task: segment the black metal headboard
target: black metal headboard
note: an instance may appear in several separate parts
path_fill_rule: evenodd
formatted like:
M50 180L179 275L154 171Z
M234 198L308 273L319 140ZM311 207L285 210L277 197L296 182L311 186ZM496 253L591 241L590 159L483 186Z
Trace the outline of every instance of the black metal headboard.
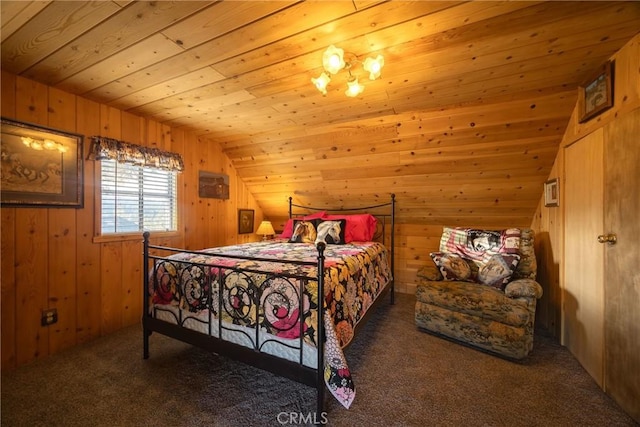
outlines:
M336 208L318 207L302 205L293 203L293 198L289 196L289 218L293 218L306 215L310 211L325 211L331 213L369 213L378 220L376 232L374 236L374 241L379 239L386 245L386 228L388 221L390 224L390 238L393 239L395 220L395 194L390 194L390 201L385 203L353 208L343 208L345 207ZM381 208L388 208L388 212L379 213ZM294 212L294 208L299 208L302 212ZM394 244L392 239L391 245L393 248Z
M390 253L390 265L393 275L395 271L394 267L395 263L395 259L394 255L395 245L395 194L391 193L389 202L373 205L354 208L334 208L307 206L293 203L293 198L289 196L289 218L306 215L311 211L325 211L331 213L369 213L377 219L377 229L373 240L380 240L388 249ZM389 245L386 244L386 231L387 223L390 227L389 237L390 239ZM294 207L304 212L298 213L294 212ZM389 212L384 212L383 208L387 208Z

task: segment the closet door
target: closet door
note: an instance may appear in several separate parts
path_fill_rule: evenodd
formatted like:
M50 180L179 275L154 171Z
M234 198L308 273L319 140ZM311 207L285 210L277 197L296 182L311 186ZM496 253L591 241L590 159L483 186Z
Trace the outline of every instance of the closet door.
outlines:
M597 236L602 234L604 221L603 198L603 146L604 132L601 128L578 141L565 149L565 180L559 191L564 194L563 198L565 219L564 256L564 285L562 297L562 344L566 346L602 388L604 384L604 252L605 246L597 241Z

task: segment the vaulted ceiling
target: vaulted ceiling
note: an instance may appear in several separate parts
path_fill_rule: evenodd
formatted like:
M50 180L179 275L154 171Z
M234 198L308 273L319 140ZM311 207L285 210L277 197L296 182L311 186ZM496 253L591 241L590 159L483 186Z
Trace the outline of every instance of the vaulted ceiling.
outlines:
M576 101L578 87L640 30L640 2L563 2L345 1L329 2L223 1L2 1L2 69L54 87L195 133L200 137L219 142L267 216L283 215L289 195L299 202L333 207L387 200L389 192L397 194L399 221L417 223L473 223L529 225ZM356 98L345 97L347 71L334 76L325 97L311 83L322 71L322 53L331 43L345 50L366 90ZM357 62L378 53L386 58L381 78L370 81Z

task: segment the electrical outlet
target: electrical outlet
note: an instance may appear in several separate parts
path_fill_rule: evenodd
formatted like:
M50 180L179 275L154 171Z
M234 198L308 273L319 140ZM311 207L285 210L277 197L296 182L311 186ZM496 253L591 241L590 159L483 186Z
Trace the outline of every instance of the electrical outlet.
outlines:
M48 326L54 324L58 321L58 318L57 309L53 308L54 309L42 310L41 325L44 326Z

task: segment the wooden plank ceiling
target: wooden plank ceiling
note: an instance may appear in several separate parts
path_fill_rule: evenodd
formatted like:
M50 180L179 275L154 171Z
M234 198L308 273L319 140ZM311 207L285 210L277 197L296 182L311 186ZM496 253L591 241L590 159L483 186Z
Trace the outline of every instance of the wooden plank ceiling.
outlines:
M640 30L640 2L532 2L376 1L300 2L246 1L221 2L177 1L2 1L2 66L5 70L175 127L193 130L200 137L218 141L268 217L286 216L286 201L291 194L300 203L314 202L319 206L344 206L387 199L389 192L397 194L399 221L417 224L446 224L529 225L577 98L577 87ZM380 79L370 82L357 62L352 68L366 88L358 98L345 97L346 71L334 76L325 97L309 81L320 74L322 53L332 43L361 60L371 55L383 54L386 63Z

